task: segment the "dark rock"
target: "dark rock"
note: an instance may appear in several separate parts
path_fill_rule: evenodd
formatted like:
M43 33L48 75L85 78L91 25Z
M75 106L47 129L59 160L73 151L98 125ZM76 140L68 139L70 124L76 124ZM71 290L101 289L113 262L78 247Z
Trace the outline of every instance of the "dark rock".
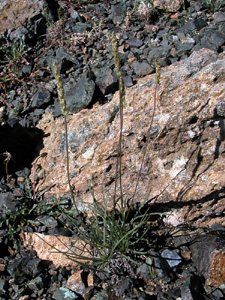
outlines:
M0 141L1 139L0 148L0 153L8 152L12 155L13 159L9 163L9 173L25 168L24 167L31 162L34 157L34 151L35 145L39 142L40 136L40 131L36 130L28 130L24 128L20 125L16 119L15 120L9 119L6 124L0 127ZM5 158L2 154L0 157L0 163L2 166ZM0 177L6 174L2 167L0 170Z
M123 294L124 296L126 291L127 292L132 288L133 284L131 279L127 277L123 278L118 282L116 287L114 288L115 294L114 292L114 296L117 296L119 300L121 297L122 299Z
M196 30L198 30L199 31L207 25L207 23L204 19L200 18L198 18L193 21L193 22L195 26Z
M33 279L28 282L27 287L32 290L39 290L43 288L44 287L44 283L42 278L41 276L37 276L37 277Z
M223 12L217 11L219 12L217 12L213 15L214 23L214 24L223 23L225 22L225 13Z
M219 49L225 42L225 35L222 33L218 31L212 30L206 30L202 36L200 42L200 47L198 45L194 48L197 49L199 49L201 47L207 48L218 51Z
M56 52L56 60L61 74L65 74L67 70L69 70L73 65L73 58L62 48L58 48Z
M178 255L176 250L172 250L166 249L162 251L161 256L166 259L167 262L171 268L172 268L179 265L182 261L182 258Z
M49 216L40 216L38 217L37 217L35 221L36 221L46 226L47 228L52 229L56 227L57 227L58 223L57 222L53 217Z
M37 92L36 92L32 98L31 108L41 108L47 104L50 103L51 99L51 97L50 92L43 87L39 87Z
M90 30L91 28L87 23L77 22L75 26L74 25L72 29L74 33L85 33L85 32Z
M2 278L0 278L0 296L3 296L6 291L4 289L6 285L6 281Z
M117 90L118 84L118 79L115 72L113 71L108 67L107 68L103 68L99 70L98 74L101 74L97 77L96 78L96 83L103 95L107 95L108 94L113 93Z
M25 275L32 276L37 276L40 272L39 268L38 267L41 260L38 258L34 258L35 255L34 252L25 252L21 254L17 254L14 258L9 261L7 268L8 273L12 276L14 276L22 279L23 281Z
M59 289L54 292L52 297L54 298L52 299L59 300L73 300L78 298L78 296L73 292L66 288L62 287L59 288Z
M38 38L46 34L47 26L47 22L44 16L40 13L29 19L24 24L20 34L25 36L25 41L28 45L32 46L36 45Z
M70 14L70 15L73 20L77 22L82 22L82 20L78 12L72 8L69 10Z
M8 193L0 193L0 209L1 215L4 219L4 216L6 212L6 210L10 210L12 213L16 210L16 206L17 202L15 200L15 196L10 192L6 192Z
M134 70L135 74L139 76L140 77L145 76L154 72L154 69L146 62L141 62L141 63L137 61L134 61L131 66Z
M127 42L131 48L134 47L135 48L139 48L143 45L143 41L139 39L134 37L134 38L128 40Z
M159 47L154 47L149 53L147 59L150 64L154 64L155 62L155 60L157 60L161 66L165 66L167 63L167 58L169 55L169 51L170 53L171 47L169 46L163 46Z
M193 44L189 43L183 43L185 44L180 44L176 50L176 54L178 57L188 54L189 51L193 48Z
M88 72L85 72L81 77L78 81L78 82L73 84L69 86L65 86L65 96L67 108L70 112L77 112L87 107L92 101L95 90L95 82L93 81L93 77L92 73Z
M28 65L23 66L22 71L22 73L26 76L31 74L32 70L32 66L30 64Z
M225 246L225 242L224 237L215 233L216 234L211 234L201 235L194 237L192 243L190 247L192 254L192 259L197 269L207 280L208 284L215 287L219 287L224 282L225 278L225 274L223 264L225 257L224 252Z
M111 15L108 17L112 19L114 24L121 23L122 23L122 22L124 18L124 16L123 16L126 12L126 7L124 3L122 2L121 2L117 4L113 4L111 7Z
M60 235L67 236L71 236L71 233L69 229L65 228L51 228L53 229L49 229L48 233L51 235Z
M131 76L123 76L124 83L125 87L130 87L134 85L132 84L134 84Z
M139 277L140 278L146 281L147 281L150 275L149 272L149 266L147 264L143 264L137 268L137 274Z

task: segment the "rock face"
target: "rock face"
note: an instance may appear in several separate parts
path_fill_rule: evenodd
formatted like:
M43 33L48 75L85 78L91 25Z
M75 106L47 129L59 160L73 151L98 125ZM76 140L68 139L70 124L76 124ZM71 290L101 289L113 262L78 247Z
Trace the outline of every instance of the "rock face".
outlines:
M202 49L188 58L168 67L161 69L160 84L157 91L157 105L149 142L136 195L134 201L142 201L147 198L151 204L161 204L162 210L171 212L164 221L175 226L186 223L203 227L217 223L225 225L223 216L225 204L224 176L225 122L224 116L225 86L224 72L225 62L225 57L223 53L219 55L212 50ZM103 105L97 103L90 109L85 109L76 114L68 114L68 130L71 184L76 188L78 198L89 202L93 200L88 187L93 187L96 199L100 202L103 198L103 191L108 199L109 206L112 205L111 199L114 193L114 186L116 161L119 133L119 96L117 92L111 101ZM148 129L153 111L153 103L155 87L155 73L138 80L136 85L126 90L126 100L124 108L124 123L122 149L122 170L123 190L125 199L132 197L134 192L138 173L140 167ZM55 182L55 187L50 190L49 194L68 193L68 186L66 176L65 137L63 117L55 118L50 114L45 114L37 126L45 133L43 152L48 153L47 157L39 160L40 165L44 171L44 180L39 182L41 190Z
M160 9L167 10L170 12L174 12L178 11L181 7L181 5L185 2L182 0L173 0L175 1L167 0L153 0L153 4L155 8L156 7Z

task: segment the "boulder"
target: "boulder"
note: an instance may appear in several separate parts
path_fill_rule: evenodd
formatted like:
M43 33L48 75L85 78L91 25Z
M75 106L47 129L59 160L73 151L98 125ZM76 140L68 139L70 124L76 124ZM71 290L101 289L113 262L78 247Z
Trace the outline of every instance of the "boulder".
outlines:
M170 12L175 12L179 10L184 3L184 0L173 0L175 1L167 0L153 0L153 6L160 9L167 10Z
M163 219L166 223L176 226L187 223L197 227L210 226L215 223L225 224L223 215L225 206L224 171L225 128L224 109L225 93L224 88L225 80L223 75L225 64L225 53L220 54L208 49L201 49L186 59L161 69L161 78L156 94L156 110L150 134L150 138L136 194L133 200L134 192L146 142L148 129L153 111L154 95L156 86L154 73L138 80L136 85L126 89L126 99L124 107L124 120L122 150L122 175L124 199L132 199L135 203L148 199L150 205L156 205L163 210L171 213ZM119 94L117 91L111 101L102 105L96 102L91 109L84 109L77 113L68 115L67 120L68 130L71 184L75 187L79 199L89 202L93 200L88 188L92 187L97 201L103 201L103 193L108 199L109 208L112 207L112 200L115 190L115 174L120 126L119 113ZM44 182L40 181L41 188L44 189L55 182L55 187L50 190L49 194L57 194L59 184L61 195L69 193L66 172L64 117L55 118L47 112L37 126L46 133L43 140L44 148L40 151L48 154L46 158L40 158L39 163L45 172Z

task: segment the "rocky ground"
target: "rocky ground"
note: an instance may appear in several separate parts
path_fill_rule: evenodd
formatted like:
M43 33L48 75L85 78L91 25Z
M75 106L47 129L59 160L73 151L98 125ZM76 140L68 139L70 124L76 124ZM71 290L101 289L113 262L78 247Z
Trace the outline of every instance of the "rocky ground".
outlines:
M92 107L109 103L118 89L118 84L109 36L113 32L118 39L123 79L127 88L135 87L136 82L141 78L155 72L155 59L162 68L183 61L196 51L205 48L215 51L213 55L223 55L225 44L225 6L222 1L154 1L154 8L150 1L91 1L51 1L7 0L0 3L0 55L1 59L0 78L0 141L0 179L0 299L124 299L128 300L133 299L223 299L225 295L225 274L224 270L225 254L225 229L222 222L201 228L181 225L177 228L166 225L161 218L150 219L151 230L146 237L147 242L141 246L147 254L132 258L138 262L138 266L115 255L109 267L103 271L93 272L83 267L61 266L57 268L50 260L40 259L35 251L26 249L22 246L26 233L38 232L44 234L74 237L73 228L66 228L61 225L67 222L63 213L71 208L70 197L46 199L45 194L52 187L49 185L35 193L35 185L41 177L40 171L37 179L31 171L32 164L38 165L40 159L45 159L44 155L39 156L43 147L43 139L48 135L37 126L47 113L51 113L55 121L62 115L59 103L52 65L54 61L58 63L64 86L67 105L70 113L76 114ZM217 108L217 120L208 127L213 127L224 118L224 101ZM224 200L224 186L215 197ZM220 221L224 216L223 208L217 216ZM224 139L224 132L220 131L221 144ZM154 211L161 211L160 207L155 204ZM60 143L62 149L64 142L63 137ZM84 140L86 132L82 132Z

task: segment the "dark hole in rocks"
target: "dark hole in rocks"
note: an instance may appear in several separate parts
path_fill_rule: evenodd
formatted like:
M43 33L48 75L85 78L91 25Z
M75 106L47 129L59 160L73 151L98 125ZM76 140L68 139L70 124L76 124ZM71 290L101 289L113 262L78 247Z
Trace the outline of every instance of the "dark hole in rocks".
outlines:
M0 178L6 175L5 169L5 165L4 160L5 162L6 156L2 153L8 152L12 155L13 159L8 163L8 173L11 174L15 172L31 166L31 164L38 155L39 150L43 147L42 139L43 137L43 132L37 128L31 129L26 129L19 124L16 120L14 121L9 119L7 123L0 127L0 142L1 140L0 149Z
M197 123L198 119L198 117L196 116L194 116L190 119L189 124L193 124Z

